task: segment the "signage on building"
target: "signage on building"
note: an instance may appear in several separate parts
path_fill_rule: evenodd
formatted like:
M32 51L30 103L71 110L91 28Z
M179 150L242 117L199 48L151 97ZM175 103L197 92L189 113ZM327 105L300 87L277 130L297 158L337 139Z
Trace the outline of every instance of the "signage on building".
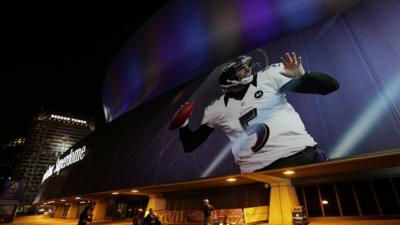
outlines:
M55 174L58 175L62 169L66 168L67 167L84 159L86 150L86 146L81 147L75 150L71 149L69 154L66 155L61 158L58 158L56 163L54 165L50 165L44 175L43 174L42 183L46 180L46 179Z

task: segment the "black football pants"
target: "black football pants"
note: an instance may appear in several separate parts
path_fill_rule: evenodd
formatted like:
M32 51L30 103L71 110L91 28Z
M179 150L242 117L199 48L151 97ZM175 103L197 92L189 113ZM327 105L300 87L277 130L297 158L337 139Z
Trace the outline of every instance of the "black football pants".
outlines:
M255 171L259 171L269 169L286 167L293 166L297 166L309 164L314 163L323 162L327 160L325 155L324 152L319 149L318 145L316 145L311 147L307 147L303 150L293 155L283 158L277 160L271 164L261 169Z

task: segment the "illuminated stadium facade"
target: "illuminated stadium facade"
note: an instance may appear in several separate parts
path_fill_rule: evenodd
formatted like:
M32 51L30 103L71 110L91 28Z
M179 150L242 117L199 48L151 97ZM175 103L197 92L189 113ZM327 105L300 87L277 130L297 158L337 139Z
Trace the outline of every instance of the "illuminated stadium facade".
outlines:
M67 161L68 154L84 149L84 155L72 163L64 163L57 172L48 171L35 201L37 205L55 207L55 215L73 219L87 202L95 203L94 219L132 217L137 208L154 208L159 214L163 224L202 223L196 212L203 198L209 198L217 210L217 220L223 223L241 224L266 221L270 224L292 224L292 207L303 205L309 217L386 216L400 215L400 106L399 74L400 30L390 29L400 25L394 18L398 14L396 1L335 1L316 1L271 4L267 1L240 2L244 5L215 4L210 1L173 1L145 24L123 47L113 62L105 79L103 94L104 109L108 123L104 129L92 133L78 143L60 157L59 161ZM242 54L250 55L260 69L280 61L279 57L286 51L294 51L303 57L303 66L314 71L324 71L340 82L340 89L326 96L288 93L287 98L299 114L310 133L329 157L328 162L245 173L241 173L231 150L232 146L226 135L217 129L195 152L184 153L178 130L168 129L171 119L180 106L190 99L196 103L189 126L194 128L200 125L205 107L223 94L218 84L218 78L226 61ZM149 40L157 34L165 35L162 41ZM217 8L225 11L216 14ZM172 20L168 19L170 15L175 15Z

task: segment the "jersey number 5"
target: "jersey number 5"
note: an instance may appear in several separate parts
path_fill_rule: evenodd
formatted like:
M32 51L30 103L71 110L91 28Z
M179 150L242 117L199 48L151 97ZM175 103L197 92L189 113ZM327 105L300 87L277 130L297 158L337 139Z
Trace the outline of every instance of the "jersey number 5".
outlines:
M249 136L255 133L257 136L257 140L252 149L253 152L257 152L267 143L270 133L269 127L266 124L262 123L257 123L250 126L249 127L249 122L255 118L257 117L257 110L258 109L254 108L248 112L243 115L239 118L240 123L243 128L248 136Z

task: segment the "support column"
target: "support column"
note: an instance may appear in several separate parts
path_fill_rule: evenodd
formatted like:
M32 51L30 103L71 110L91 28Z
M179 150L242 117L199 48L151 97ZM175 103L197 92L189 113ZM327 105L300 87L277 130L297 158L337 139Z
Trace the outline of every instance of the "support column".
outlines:
M297 196L294 186L291 183L290 179L270 176L259 173L252 173L243 175L244 177L269 184L270 188L271 188L270 193L269 219L268 224L273 225L291 225L293 224L291 211L293 206L299 206L299 202Z
M78 217L78 203L74 203L76 202L72 203L71 204L68 210L66 217L66 219L77 219Z
M107 207L106 202L103 198L102 200L96 200L96 204L94 209L93 210L93 220L104 220L106 217Z
M63 216L65 205L63 204L56 204L55 207L55 212L54 217L61 218Z
M294 186L293 187L288 179L288 182L270 183L271 189L270 196L269 225L291 225L293 224L291 211L294 206L298 206L299 202L297 196Z
M151 207L154 210L165 210L166 208L166 199L160 195L150 195L149 198L148 207L147 205L146 216L148 213L148 211Z

